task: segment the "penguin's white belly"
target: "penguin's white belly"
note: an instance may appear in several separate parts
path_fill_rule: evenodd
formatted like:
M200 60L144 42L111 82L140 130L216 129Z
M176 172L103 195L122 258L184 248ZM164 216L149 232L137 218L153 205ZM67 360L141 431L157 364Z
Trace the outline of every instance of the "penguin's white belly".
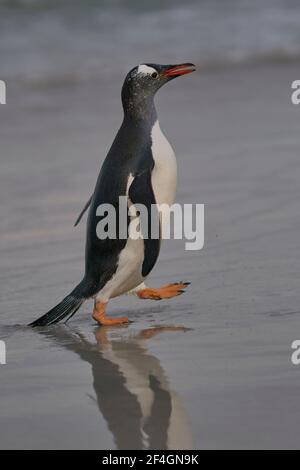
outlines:
M175 199L177 184L177 164L175 155L171 146L161 130L157 120L152 129L152 153L155 164L152 173L152 186L157 204L163 204L172 205ZM97 297L102 301L108 301L110 298L118 296L131 291L142 283L144 279L142 275L142 267L144 259L144 242L142 239L134 240L129 238L124 249L121 251L116 272L100 292ZM133 179L131 174L128 179L127 191Z
M173 150L170 144L160 128L159 122L157 120L152 129L152 153L155 164L152 174L152 185L157 205L158 204L165 204L172 205L175 200L177 185L177 161Z
M103 302L107 301L111 298L121 295L130 291L142 283L143 279L142 272L142 268L144 257L144 243L143 239L139 239L135 240L128 238L125 248L121 252L118 261L118 266L115 273L98 294L97 299Z

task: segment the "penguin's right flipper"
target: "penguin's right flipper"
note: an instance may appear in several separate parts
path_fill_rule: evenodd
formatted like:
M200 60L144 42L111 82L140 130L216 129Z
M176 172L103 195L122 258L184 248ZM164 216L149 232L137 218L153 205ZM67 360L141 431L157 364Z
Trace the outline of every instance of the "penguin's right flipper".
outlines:
M148 219L147 228L148 232L146 237L144 237L144 246L145 254L142 269L142 274L145 278L153 268L158 258L160 249L160 237L154 238L149 236L152 226L158 224L160 230L159 214L156 206L156 202L151 179L151 170L149 169L137 175L136 175L129 189L129 197L133 204L141 204L145 206L147 210ZM141 228L143 233L143 227L141 222Z
M75 223L74 227L78 226L78 225L80 222L83 216L88 209L91 204L93 196L92 196L87 203L84 208L81 212L78 218Z

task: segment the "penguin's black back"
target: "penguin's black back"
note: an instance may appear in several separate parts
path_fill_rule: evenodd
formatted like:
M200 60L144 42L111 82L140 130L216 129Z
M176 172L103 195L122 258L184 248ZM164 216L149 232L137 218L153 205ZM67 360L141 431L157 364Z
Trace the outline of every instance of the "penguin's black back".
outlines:
M128 239L118 239L119 230L118 226L119 214L119 196L126 196L127 187L129 175L135 176L147 170L152 171L154 164L151 148L152 143L151 136L152 127L155 121L155 115L152 119L137 121L125 117L121 126L104 162L97 181L89 212L87 227L86 256L86 268L85 279L90 288L91 296L97 294L117 270L119 254L125 247ZM103 204L110 204L114 206L116 211L116 239L99 239L97 235L97 226L102 217L96 215L97 208ZM127 227L130 222L127 218Z

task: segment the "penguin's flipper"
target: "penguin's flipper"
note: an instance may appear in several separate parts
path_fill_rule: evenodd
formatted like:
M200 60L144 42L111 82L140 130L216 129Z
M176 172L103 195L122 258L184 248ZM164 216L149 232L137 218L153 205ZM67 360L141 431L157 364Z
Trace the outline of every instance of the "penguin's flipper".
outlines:
M147 228L147 233L144 237L144 246L145 254L142 269L142 274L145 278L154 267L158 257L160 249L160 237L151 238L151 227L157 224L159 227L159 214L156 206L156 202L151 180L151 170L149 169L140 174L136 175L129 189L129 197L133 204L141 204L145 206L147 210L148 221ZM141 229L144 236L143 225L141 222Z
M78 225L80 222L83 216L88 209L91 204L93 196L92 196L87 203L84 208L81 212L74 225L74 227L78 226Z

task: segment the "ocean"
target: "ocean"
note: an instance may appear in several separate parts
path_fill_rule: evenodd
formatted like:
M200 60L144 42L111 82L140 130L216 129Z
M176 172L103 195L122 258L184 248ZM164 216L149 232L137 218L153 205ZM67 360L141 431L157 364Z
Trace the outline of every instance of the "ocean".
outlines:
M191 60L203 69L225 65L253 62L273 62L295 60L300 56L300 3L296 0L188 0L184 2L176 0L147 1L121 0L0 0L0 72L4 80L21 80L30 85L56 85L70 81L75 83L114 77L141 62L174 63Z

